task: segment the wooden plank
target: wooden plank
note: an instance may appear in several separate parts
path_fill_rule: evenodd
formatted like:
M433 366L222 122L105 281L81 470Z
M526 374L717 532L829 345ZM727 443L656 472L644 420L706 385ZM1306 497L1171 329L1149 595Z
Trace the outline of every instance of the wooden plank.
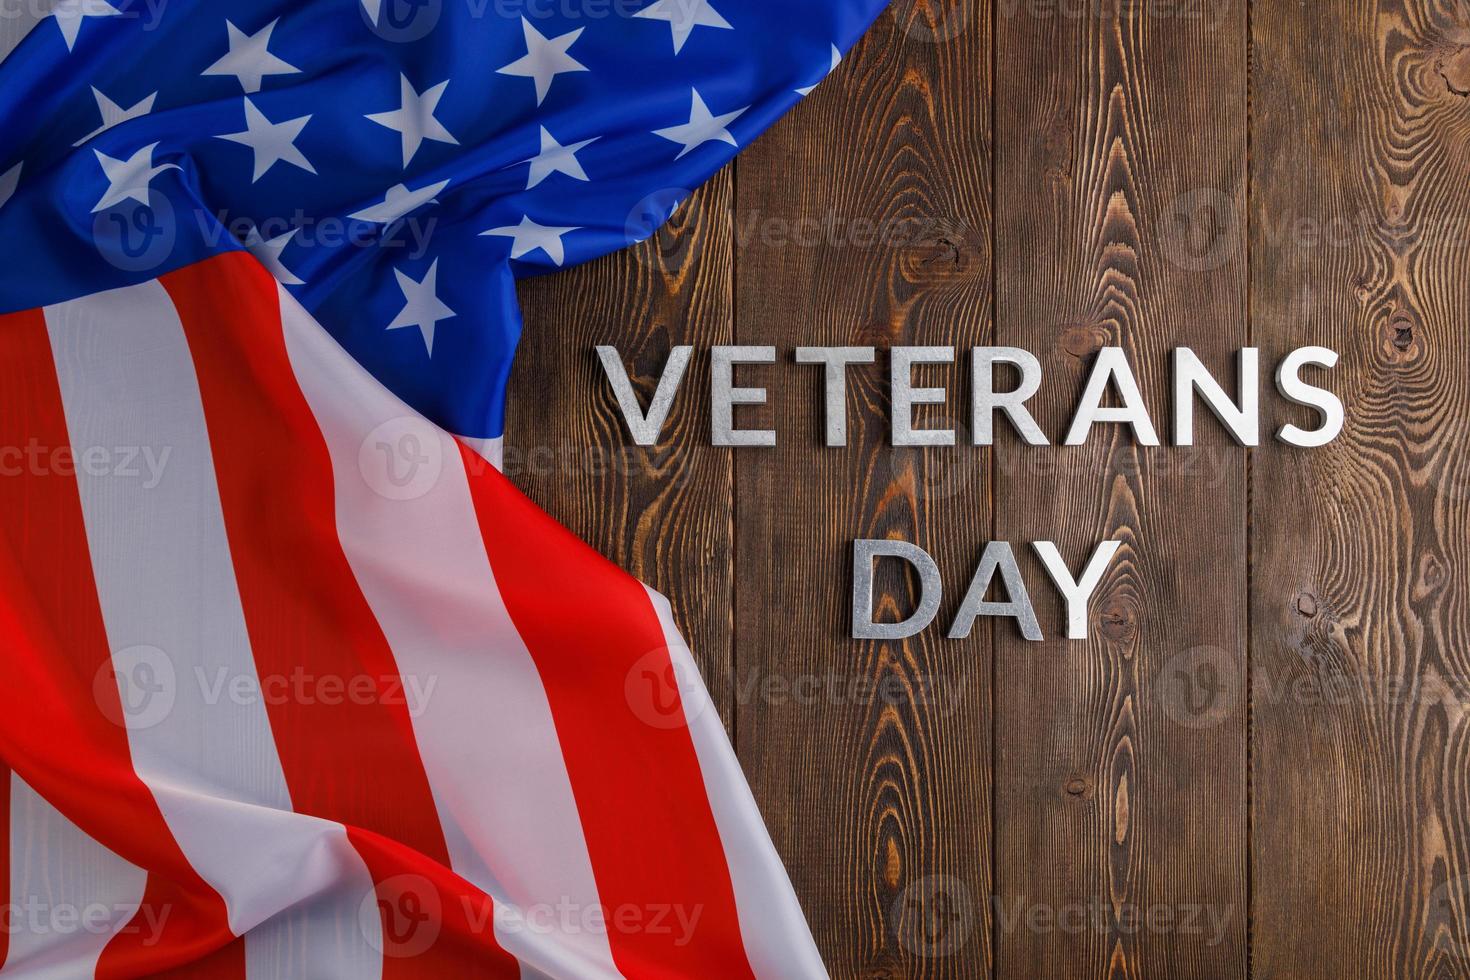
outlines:
M1017 448L1014 437L996 448L997 537L1014 541L1054 540L1074 570L1107 538L1125 543L1092 602L1088 642L1066 642L1059 600L1032 556L1023 563L1047 642L1026 644L1011 626L998 627L996 643L996 886L997 975L1015 977L1222 977L1243 975L1246 963L1246 709L1243 695L1247 569L1244 456L1207 414L1197 414L1197 447L1141 449L1127 428L1104 424L1081 448ZM1245 192L1247 54L1244 0L1207 4L1008 4L996 21L996 331L998 343L1028 348L1042 360L1045 382L1033 404L1041 429L1060 443L1097 347L1121 346L1129 356L1161 437L1169 440L1169 353L1190 345L1229 388L1234 385L1233 352L1246 344L1244 238L1212 223L1215 213L1240 214ZM1202 685L1213 671L1226 686L1214 696Z
M951 582L940 623L953 612L991 526L987 453L973 448L913 450L888 447L887 347L903 344L973 345L990 335L989 186L989 4L966 0L936 24L937 5L899 0L813 96L737 160L737 335L740 343L777 345L783 363L739 375L770 384L772 405L740 414L743 426L774 426L778 448L736 453L737 749L830 969L835 977L972 977L989 975L990 656L987 630L964 642L943 640L941 626L904 643L850 640L850 542L857 537L897 537L916 543L934 555ZM878 364L849 372L849 446L823 446L820 370L790 362L797 345L854 345L879 347ZM915 586L886 562L875 586L880 608L910 610ZM936 416L967 417L961 370L930 373L951 383L950 403Z
M657 447L634 447L594 349L599 343L617 346L646 406L673 345L690 344L701 350L731 341L731 179L728 167L692 196L664 229L644 243L578 268L519 283L525 325L510 386L504 472L540 506L621 567L670 598L677 624L690 644L714 701L729 724L731 697L731 464L729 451L710 446L708 356L694 358Z
M1258 3L1253 10L1252 151L1252 324L1266 358L1309 343L1331 347L1342 357L1324 381L1348 406L1344 435L1325 449L1262 448L1253 466L1253 652L1254 973L1261 978L1466 976L1470 971L1470 610L1470 366L1465 340L1470 310L1470 20L1462 3L1351 0L1333 4ZM1312 418L1277 402L1276 423Z

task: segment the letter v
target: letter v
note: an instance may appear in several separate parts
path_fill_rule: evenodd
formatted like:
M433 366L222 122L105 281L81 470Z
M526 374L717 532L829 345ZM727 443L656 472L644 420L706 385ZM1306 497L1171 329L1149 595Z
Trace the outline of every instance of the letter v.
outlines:
M689 346L673 346L646 414L641 410L635 391L616 349L610 346L599 345L596 349L634 441L638 446L651 446L655 444L671 409L676 394L688 367L693 348Z

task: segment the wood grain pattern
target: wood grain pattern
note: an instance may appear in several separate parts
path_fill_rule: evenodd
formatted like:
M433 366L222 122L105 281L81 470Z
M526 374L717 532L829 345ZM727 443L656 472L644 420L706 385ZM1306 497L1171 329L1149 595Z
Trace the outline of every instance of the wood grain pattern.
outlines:
M777 449L737 456L736 550L737 678L816 683L812 698L754 696L738 700L738 751L835 977L963 977L989 972L990 650L985 629L964 643L944 640L939 626L904 643L850 640L850 549L854 537L903 538L933 553L951 583L941 620L952 614L991 528L987 453L969 446L928 451L890 448L886 349L897 344L974 345L990 335L989 180L989 9L982 0L968 0L945 21L923 4L900 2L885 15L821 90L737 160L736 229L758 229L736 251L736 332L741 344L775 344L787 361L772 373ZM790 363L790 349L801 344L875 346L879 362L850 372L848 447L822 446L819 370ZM880 566L875 605L896 620L913 608L915 586L890 563ZM921 424L966 417L965 371L930 370L952 389L949 404ZM833 230L810 245L768 234L806 218Z
M1309 976L1462 977L1470 974L1470 611L1470 368L1466 345L1470 300L1470 108L1462 75L1470 49L1470 21L1455 3L1355 0L1331 5L1257 4L1253 24L1252 322L1266 353L1315 342L1342 354L1329 382L1347 404L1347 426L1338 442L1310 453L1267 447L1256 456L1253 492L1255 973L1264 979Z
M1076 570L1102 539L1124 543L1093 599L1089 642L1058 640L1063 621L1059 604L1040 571L1032 577L1046 644L1027 644L1009 627L997 634L997 807L997 902L1014 912L998 925L998 973L1008 976L1221 977L1241 972L1246 942L1246 720L1241 678L1234 677L1232 702L1190 699L1201 667L1244 673L1246 600L1244 455L1207 415L1197 419L1197 447L1141 449L1128 428L1103 425L1084 447L1006 451L997 474L997 538L1055 541ZM1169 439L1169 353L1188 345L1233 389L1233 353L1246 342L1244 240L1209 241L1210 203L1239 212L1245 192L1246 106L1244 7L1235 2L1219 25L1180 15L1182 7L1107 3L1101 16L1036 15L1023 6L997 27L997 339L1036 352L1047 378L1034 409L1042 429L1060 442L1097 347L1122 346L1132 364L1162 438ZM1044 472L1029 464L1038 452L1052 456ZM1034 925L1020 913L1042 911Z
M1470 978L1470 278L1470 6L1462 0L1340 0L1336 3L1216 0L898 0L826 84L704 189L659 243L522 287L528 322L515 378L506 469L552 514L673 599L834 977ZM1022 449L1007 432L994 453L968 448L966 347L993 342L1026 347L1041 357L1047 379L1033 406L1044 431L1059 442L1096 348L1113 343L1129 352L1161 435L1168 439L1168 351L1188 344L1230 387L1235 348L1261 346L1265 445L1247 455L1201 412L1197 448L1139 449L1125 433L1099 431L1085 448ZM935 628L904 644L847 640L851 539L888 536L914 541L937 556L948 593ZM962 642L940 639L984 541L1015 541L1048 642L1026 645L1004 623ZM1284 352L1321 343L1343 354L1329 385L1349 406L1346 432L1332 447L1302 451L1269 443L1276 425L1311 417L1272 398L1269 372ZM959 449L903 450L889 446L886 348L899 343L957 346L961 364L922 372L951 397L922 424L960 429ZM708 445L708 345L775 343L782 360L737 375L771 389L770 406L738 410L740 424L778 429L777 450L715 450ZM698 347L666 437L655 450L624 449L627 435L591 348L617 343L648 394L673 343ZM1055 539L1074 568L1106 536L1126 544L1093 602L1088 643L1062 642L1060 605L1024 541ZM849 448L822 447L818 371L789 361L800 344L876 345L878 364L849 372ZM915 583L882 567L879 606L895 618L911 607Z

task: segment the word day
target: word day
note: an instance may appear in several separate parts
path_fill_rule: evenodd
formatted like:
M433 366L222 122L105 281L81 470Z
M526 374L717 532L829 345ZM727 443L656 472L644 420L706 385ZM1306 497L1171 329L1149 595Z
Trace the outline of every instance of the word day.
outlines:
M853 639L894 640L910 637L924 631L937 616L942 595L942 578L936 562L925 550L909 542L890 539L859 539L853 543L852 635ZM950 639L968 639L978 618L1011 618L1027 641L1042 641L1044 637L1010 543L991 540L984 549L965 596L945 636ZM1063 603L1066 620L1065 637L1070 640L1086 640L1089 602L1122 544L1117 541L1101 541L1079 575L1073 575L1055 543L1039 540L1031 545ZM875 623L874 594L875 561L883 557L908 562L918 577L919 589L916 607L905 620L895 623ZM1005 599L986 600L996 579L1005 593Z

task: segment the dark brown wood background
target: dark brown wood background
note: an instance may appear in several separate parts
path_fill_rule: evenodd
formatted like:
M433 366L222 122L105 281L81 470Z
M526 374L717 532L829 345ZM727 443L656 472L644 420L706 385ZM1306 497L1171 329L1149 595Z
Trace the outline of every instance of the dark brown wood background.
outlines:
M673 601L834 977L1470 977L1470 154L1470 0L896 0L826 85L693 197L670 228L639 248L523 287L525 325L511 408L506 471L548 511ZM1199 447L1141 449L1105 426L1085 448L892 449L883 363L852 373L848 449L821 446L818 372L789 362L797 344L993 344L1024 346L1041 357L1047 380L1033 405L1042 427L1058 441L1094 350L1109 343L1128 350L1162 432L1168 420L1167 352L1187 344L1224 377L1239 346L1261 346L1265 371L1289 348L1322 343L1343 356L1330 381L1348 405L1345 433L1324 450L1236 449L1207 418ZM986 540L1055 539L1074 566L1104 537L1125 543L1093 604L1088 642L1023 643L1008 624L949 642L938 627L904 644L847 640L851 539L889 536L912 540L935 554L946 576L945 623ZM742 424L775 426L779 448L730 451L708 445L708 345L776 344L783 363L741 371L772 389L769 406L741 411ZM633 450L592 348L602 342L622 349L647 397L674 343L700 348L662 444ZM967 430L967 371L931 370L951 386L950 403L927 417ZM1048 637L1060 635L1059 606L1028 550L1021 556ZM914 584L888 569L879 601L908 609ZM1291 413L1268 392L1263 423L1272 431Z

